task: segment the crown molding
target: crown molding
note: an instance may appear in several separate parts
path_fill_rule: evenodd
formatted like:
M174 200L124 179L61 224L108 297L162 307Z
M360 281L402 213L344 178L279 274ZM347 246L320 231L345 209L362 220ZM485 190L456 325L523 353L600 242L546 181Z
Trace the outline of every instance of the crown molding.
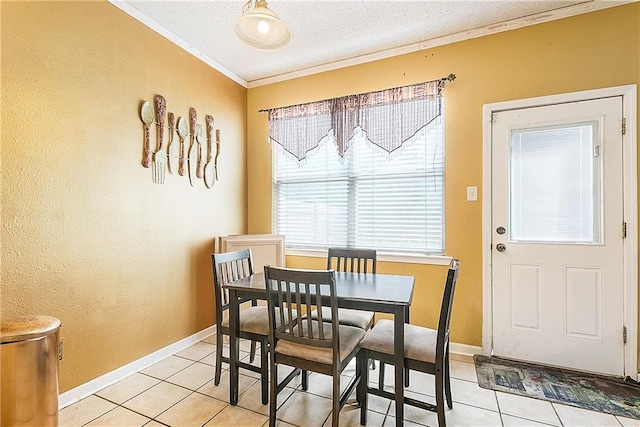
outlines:
M227 68L212 59L198 50L169 30L155 21L149 18L137 9L131 6L128 2L116 0L106 0L116 7L167 39L202 61L208 65L232 80L246 88L248 86L248 82Z
M384 59L421 50L432 48L498 33L508 31L578 15L635 2L639 0L591 0L583 3L502 22L427 40L395 48L325 64L265 78L248 81L248 88L253 88L324 72Z
M395 48L358 56L317 66L302 69L269 77L247 81L189 44L163 26L152 20L125 1L119 0L106 0L111 4L120 9L135 19L180 47L216 70L242 86L249 89L329 71L362 64L427 49L490 35L556 20L636 2L640 0L588 0L583 3L523 17L435 38Z

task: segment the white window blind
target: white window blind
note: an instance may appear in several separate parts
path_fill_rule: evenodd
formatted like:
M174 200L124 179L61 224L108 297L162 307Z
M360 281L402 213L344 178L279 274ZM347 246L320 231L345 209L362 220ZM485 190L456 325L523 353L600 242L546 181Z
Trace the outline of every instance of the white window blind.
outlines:
M286 236L287 246L297 248L325 248L331 246L375 248L379 251L431 254L442 254L444 250L444 145L443 116L440 115L404 142L401 147L390 153L370 142L362 128L357 128L344 156L340 156L332 133L326 136L300 161L279 144L272 144L273 156L273 215L275 232Z
M601 196L600 157L597 150L598 121L566 125L512 130L511 139L510 186L510 219L511 240L532 242L581 243L598 243L601 239Z

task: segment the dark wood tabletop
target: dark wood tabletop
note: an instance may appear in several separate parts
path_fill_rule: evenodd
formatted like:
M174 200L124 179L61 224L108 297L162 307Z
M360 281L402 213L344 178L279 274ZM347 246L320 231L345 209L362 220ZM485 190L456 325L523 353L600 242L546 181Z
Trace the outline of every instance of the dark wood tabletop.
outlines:
M393 312L393 305L402 305L407 306L411 305L414 285L414 277L405 275L374 274L368 273L352 273L336 272L336 293L341 307L359 306L354 308L367 309L362 304L379 306L376 311L383 312ZM246 295L254 293L264 299L266 290L265 285L264 272L258 272L250 276L224 285L226 289L242 292Z

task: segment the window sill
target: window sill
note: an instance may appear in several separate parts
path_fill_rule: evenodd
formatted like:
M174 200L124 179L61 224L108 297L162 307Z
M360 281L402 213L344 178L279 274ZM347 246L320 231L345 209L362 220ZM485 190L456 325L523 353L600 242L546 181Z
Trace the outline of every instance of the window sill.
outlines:
M417 264L436 265L449 265L453 257L444 255L424 255L400 253L378 252L377 257L377 261ZM302 249L286 248L286 255L295 256L319 258L327 258L327 250L309 249Z

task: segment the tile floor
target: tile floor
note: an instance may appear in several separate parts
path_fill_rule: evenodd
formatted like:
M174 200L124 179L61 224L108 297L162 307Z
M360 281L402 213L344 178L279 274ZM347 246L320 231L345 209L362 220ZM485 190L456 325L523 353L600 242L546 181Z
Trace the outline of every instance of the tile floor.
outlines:
M114 384L82 400L60 410L58 426L115 426L119 427L138 426L213 426L258 427L268 425L268 405L261 405L259 375L241 369L239 402L237 406L228 405L228 374L223 370L220 386L213 386L216 341L214 336L202 341ZM446 413L448 426L639 426L640 421L483 389L478 386L474 366L470 358L452 356L452 393L455 407ZM309 390L305 393L295 379L279 397L278 426L322 427L331 426L331 378L311 372ZM368 427L395 426L395 405L388 400L370 395L369 402ZM413 394L433 402L433 376L412 372L408 395ZM435 413L405 406L405 426L438 426ZM352 397L340 414L340 426L359 426L359 411ZM242 342L241 355L248 359L248 342ZM391 386L394 375L389 371L385 379ZM354 375L356 370L347 368L344 375ZM279 374L286 375L286 370L281 368ZM370 379L377 380L375 372Z

